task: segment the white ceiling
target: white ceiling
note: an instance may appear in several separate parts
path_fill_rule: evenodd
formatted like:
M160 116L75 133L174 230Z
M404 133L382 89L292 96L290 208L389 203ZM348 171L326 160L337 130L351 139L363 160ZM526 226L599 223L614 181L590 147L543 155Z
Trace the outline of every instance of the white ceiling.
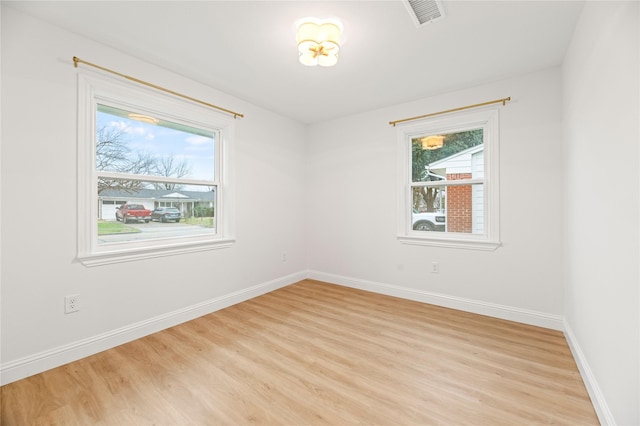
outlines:
M561 63L583 5L583 1L442 1L446 18L417 28L402 0L376 1L267 1L45 1L3 2L18 9L139 58L173 71L255 104L305 123L312 123L404 102L497 79L557 66ZM307 67L298 63L293 22L305 16L338 17L344 24L344 40L338 64L333 68ZM106 66L98 57L82 58Z

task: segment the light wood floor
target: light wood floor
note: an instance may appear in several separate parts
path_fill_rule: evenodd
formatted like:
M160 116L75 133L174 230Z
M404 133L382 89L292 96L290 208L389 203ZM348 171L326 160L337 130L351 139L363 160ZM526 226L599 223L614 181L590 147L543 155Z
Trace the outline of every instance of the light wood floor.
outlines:
M40 424L55 425L151 425L235 425L258 424L309 425L319 424L416 425L450 425L599 424L566 342L559 332L307 280L107 351L2 387L1 422L3 426Z

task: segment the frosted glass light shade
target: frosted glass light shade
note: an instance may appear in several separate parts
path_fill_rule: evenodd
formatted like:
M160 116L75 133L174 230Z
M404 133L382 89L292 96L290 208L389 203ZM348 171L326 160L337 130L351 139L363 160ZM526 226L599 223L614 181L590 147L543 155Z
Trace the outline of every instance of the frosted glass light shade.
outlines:
M302 64L309 66L334 66L337 62L337 58L340 47L340 38L342 30L341 24L334 20L319 20L315 18L306 18L298 22L297 37L299 60Z
M335 65L338 61L338 57L337 53L335 54L331 54L324 56L319 56L318 59L318 65L326 67Z

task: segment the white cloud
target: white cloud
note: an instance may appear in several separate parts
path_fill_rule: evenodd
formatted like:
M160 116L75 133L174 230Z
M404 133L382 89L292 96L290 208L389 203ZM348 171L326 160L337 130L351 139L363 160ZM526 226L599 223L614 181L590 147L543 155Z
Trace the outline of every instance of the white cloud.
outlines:
M212 139L208 137L193 135L194 136L190 136L185 139L186 142L192 145L201 145L209 143L213 142L212 141Z
M109 124L110 126L115 128L118 129L123 130L127 132L130 126L126 123L122 121L111 121Z
M149 140L156 138L154 134L143 127L139 126L133 126L129 123L122 121L111 121L109 124L110 126L123 131L124 133L144 137Z

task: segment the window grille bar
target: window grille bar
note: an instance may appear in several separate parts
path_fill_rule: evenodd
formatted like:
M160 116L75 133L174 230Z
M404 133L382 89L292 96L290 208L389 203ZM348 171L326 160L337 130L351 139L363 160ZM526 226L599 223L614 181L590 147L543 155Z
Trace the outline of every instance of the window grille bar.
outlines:
M118 76L129 80L170 94L176 96L189 100L226 113L234 116L234 119L239 117L244 118L243 114L208 103L200 100L174 91L124 74L115 71L108 68L91 63L74 56L73 59L75 69L81 63Z
M198 180L182 178L160 176L131 174L105 171L97 171L96 173L97 177L109 179L128 180L145 182L156 183L174 183L186 185L193 185L210 186L219 185L219 182L212 180Z
M474 185L485 184L485 179L476 179L460 179L452 180L432 181L416 182L412 182L410 186L413 188L418 187L436 187L459 186Z

